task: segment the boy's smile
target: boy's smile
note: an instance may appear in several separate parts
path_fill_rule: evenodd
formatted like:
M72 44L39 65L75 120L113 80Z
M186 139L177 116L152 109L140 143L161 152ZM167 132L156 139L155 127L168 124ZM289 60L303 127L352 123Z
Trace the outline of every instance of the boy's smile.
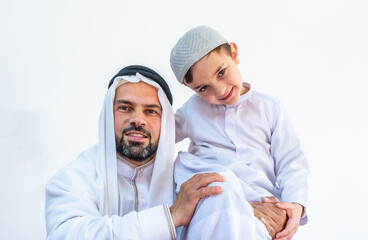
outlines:
M235 43L230 44L233 58L222 50L218 52L217 51L213 51L202 58L192 66L192 71L193 81L187 85L201 96L207 103L215 104L234 105L238 100L240 95L244 94L247 90L242 86L242 78L237 66L239 62L237 49Z
M234 88L232 88L228 94L223 98L219 99L221 101L225 101L229 99L230 99L233 94L233 92Z

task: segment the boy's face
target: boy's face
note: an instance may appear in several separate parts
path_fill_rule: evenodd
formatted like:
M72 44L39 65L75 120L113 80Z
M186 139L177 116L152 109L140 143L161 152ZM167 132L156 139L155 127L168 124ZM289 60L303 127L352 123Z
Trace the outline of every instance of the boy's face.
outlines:
M235 43L231 43L232 57L227 54L222 50L219 52L214 51L205 56L193 65L192 70L192 82L186 85L196 92L207 102L213 104L234 105L238 100L240 95L245 93L245 89L242 85L242 78L237 66L239 64L237 51Z

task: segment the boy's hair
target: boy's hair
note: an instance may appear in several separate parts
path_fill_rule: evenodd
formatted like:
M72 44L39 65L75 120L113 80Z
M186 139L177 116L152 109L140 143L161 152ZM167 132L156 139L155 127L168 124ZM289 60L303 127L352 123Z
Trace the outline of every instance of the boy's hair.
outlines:
M177 79L180 83L184 83L184 77L187 73L190 68L199 60L213 50L223 44L228 43L226 39L215 30L207 26L200 26L190 30L183 35L178 41L173 48L171 52L170 59L170 65Z
M230 44L226 43L217 47L207 54L204 56L207 56L213 52L220 53L223 51L224 53L232 58L232 55L231 48ZM192 68L194 64L188 69L188 70L184 77L183 83L184 81L186 84L190 84L193 80L192 72Z

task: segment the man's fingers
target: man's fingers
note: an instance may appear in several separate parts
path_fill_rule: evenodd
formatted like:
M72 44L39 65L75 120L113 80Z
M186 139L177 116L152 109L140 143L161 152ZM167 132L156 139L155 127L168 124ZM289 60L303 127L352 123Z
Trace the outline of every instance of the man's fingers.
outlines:
M197 174L182 184L179 191L176 199L172 206L170 207L170 211L175 227L188 225L191 220L198 202L199 202L202 197L208 196L213 194L217 194L222 192L222 187L218 186L211 186L207 187L208 184L216 181L220 182L225 181L224 177L217 173L200 173L202 174Z
M269 217L265 215L261 212L259 211L255 208L253 208L254 212L254 214L265 226L268 232L272 238L275 238L276 234L276 230L274 228L269 222ZM264 219L267 218L268 218L268 220ZM251 204L252 206L252 203Z
M194 184L198 186L198 188L204 187L213 182L222 182L226 180L227 179L223 176L217 173L199 173L201 174L196 174L189 180L192 180Z
M264 217L261 217L260 220L265 226L267 230L272 238L275 238L276 232L275 230Z
M182 184L179 193L181 192L184 196L185 195L188 200L193 201L196 205L200 198L211 195L221 193L223 190L223 188L219 186L206 186L209 184L213 182L222 182L226 180L223 176L217 173L199 173L201 174L196 174L191 178L187 181Z
M223 176L217 173L199 173L201 174L196 174L188 180L181 185L180 190L180 191L185 192L186 195L190 196L194 196L198 197L198 195L202 196L211 195L211 192L219 193L220 189L217 188L213 189L201 189L207 187L207 185L211 183L216 181L218 182L222 182L226 180Z
M204 187L200 189L197 191L198 195L197 197L201 198L207 196L215 194L218 194L222 192L223 190L223 188L219 186L213 186L209 187Z

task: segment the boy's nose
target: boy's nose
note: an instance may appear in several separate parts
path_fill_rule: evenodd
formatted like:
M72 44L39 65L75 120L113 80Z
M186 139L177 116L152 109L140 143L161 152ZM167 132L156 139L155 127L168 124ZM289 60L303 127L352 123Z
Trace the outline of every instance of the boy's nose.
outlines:
M219 98L223 97L223 96L225 93L226 88L223 86L220 85L218 86L214 89L214 93L217 98Z

